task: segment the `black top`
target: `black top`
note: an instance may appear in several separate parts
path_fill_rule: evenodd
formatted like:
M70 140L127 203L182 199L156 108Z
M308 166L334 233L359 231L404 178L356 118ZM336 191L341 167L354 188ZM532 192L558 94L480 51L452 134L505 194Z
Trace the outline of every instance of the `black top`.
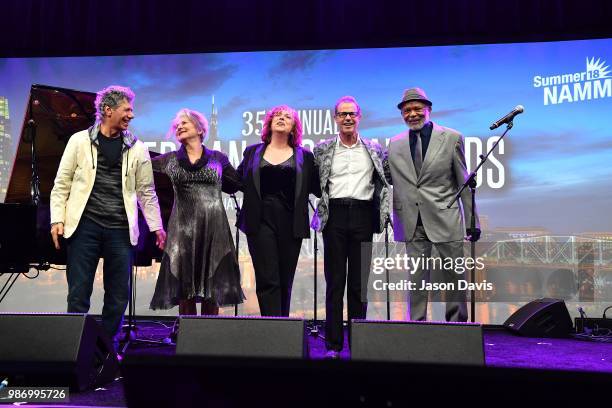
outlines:
M415 133L420 132L421 141L422 149L422 162L424 161L428 147L430 141L433 128L432 122L431 121L426 124L423 127L420 131L409 130L409 140L412 158L414 163L415 155L415 150L417 138ZM421 216L419 211L417 221L417 226L421 226L423 225Z
M410 130L409 133L409 142L411 151L411 155L414 163L415 148L416 144L416 133L420 132L422 148L422 158L424 162L425 157L431 137L433 126L431 121L426 124L423 127L420 131L416 131Z
M262 217L262 210L264 203L264 195L262 187L263 179L261 172L271 170L266 168L263 157L266 146L263 142L246 148L243 154L243 159L237 170L242 179L243 203L237 223L238 227L247 235L256 234L259 229ZM293 159L295 176L293 183L286 180L288 189L289 182L292 186L292 191L295 195L293 201L293 224L291 227L295 238L310 238L308 199L310 193L320 198L321 192L319 180L319 171L314 162L314 157L311 152L297 145L294 149ZM274 190L271 187L268 191Z
M104 136L101 132L98 132L98 136L97 140L100 150L106 159L107 163L112 167L120 160L122 151L123 144L122 137L119 135L118 137L112 138Z
M260 163L260 172L261 192L263 199L277 199L289 210L293 210L295 197L295 181L296 173L294 155L283 162L275 165L268 162L264 157Z
M83 215L100 225L107 228L128 228L129 226L123 200L122 181L122 162L121 157L123 145L123 141L121 137L113 138L109 138L103 135L99 132L97 140L98 144L96 175L93 188L85 208Z

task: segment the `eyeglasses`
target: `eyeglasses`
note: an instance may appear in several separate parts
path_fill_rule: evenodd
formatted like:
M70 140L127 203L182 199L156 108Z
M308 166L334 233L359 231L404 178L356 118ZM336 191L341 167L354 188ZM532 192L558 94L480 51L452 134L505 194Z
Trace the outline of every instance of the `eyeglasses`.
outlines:
M350 118L354 118L360 115L359 114L358 112L337 112L336 115L339 118L344 118L348 115Z

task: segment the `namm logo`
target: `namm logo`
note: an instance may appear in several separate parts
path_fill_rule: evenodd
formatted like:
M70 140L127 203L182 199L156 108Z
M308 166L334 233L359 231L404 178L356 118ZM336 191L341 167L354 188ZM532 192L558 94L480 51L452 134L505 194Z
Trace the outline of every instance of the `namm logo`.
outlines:
M612 76L606 61L592 57L590 60L587 56L586 61L586 70L581 72L570 73L551 76L533 76L533 88L542 88L543 92L543 101L544 105L552 105L612 97Z

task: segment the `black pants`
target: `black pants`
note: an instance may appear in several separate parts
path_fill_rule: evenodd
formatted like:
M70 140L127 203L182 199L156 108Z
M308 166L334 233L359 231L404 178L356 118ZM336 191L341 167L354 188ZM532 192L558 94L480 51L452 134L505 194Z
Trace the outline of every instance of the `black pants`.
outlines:
M128 229L112 229L101 226L83 215L75 232L67 241L67 268L66 273L68 284L67 309L68 313L89 313L90 299L93 289L96 272L100 257L104 258L103 271L104 301L102 312L102 322L105 330L112 339L117 335L121 327L123 317L128 303L130 291L129 282L132 271L134 248L131 244Z
M367 303L361 301L362 278L362 263L369 265L371 260L371 246L362 260L362 242L371 243L373 238L372 203L367 201L332 199L330 203L328 221L323 231L324 247L324 264L326 284L326 345L328 350L342 351L344 341L343 328L343 301L345 286L347 286L348 320L355 319L365 319L367 310Z
M261 316L289 316L292 286L302 242L301 238L296 239L293 235L293 213L286 208L277 198L264 198L261 223L258 232L247 236L248 245L254 267L256 282L256 290Z

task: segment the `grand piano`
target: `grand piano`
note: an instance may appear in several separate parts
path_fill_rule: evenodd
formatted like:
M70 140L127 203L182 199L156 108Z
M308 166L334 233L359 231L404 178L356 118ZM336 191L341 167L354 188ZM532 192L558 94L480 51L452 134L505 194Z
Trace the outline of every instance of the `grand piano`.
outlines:
M50 235L50 194L62 154L69 139L73 134L92 125L95 119L94 93L42 85L32 85L14 162L9 182L4 204L0 204L0 213L5 224L4 233L5 237L0 242L0 274L7 273L27 272L32 267L42 270L48 269L50 264L66 265L65 243L59 251L55 250ZM137 249L136 265L141 266L151 265L152 259L159 259L162 253L155 246L155 235L150 233L141 212L139 216L140 237ZM170 183L166 176L155 173L155 181L163 217L165 227L172 207L173 194ZM158 154L151 151L152 158Z

